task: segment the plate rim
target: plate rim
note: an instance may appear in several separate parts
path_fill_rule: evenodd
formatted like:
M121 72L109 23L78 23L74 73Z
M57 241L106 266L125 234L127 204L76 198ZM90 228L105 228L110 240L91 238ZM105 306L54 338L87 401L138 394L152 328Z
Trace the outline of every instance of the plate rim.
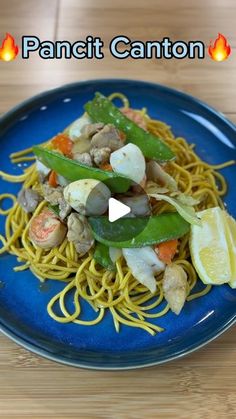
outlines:
M37 347L37 346L27 342L27 340L20 337L15 333L11 332L8 328L2 325L0 319L0 332L7 337L20 346L39 356L61 364L73 367L86 369L90 370L105 371L119 371L132 370L152 367L162 365L168 363L172 361L181 359L201 349L209 344L214 341L222 335L228 330L236 324L236 313L219 331L219 332L203 342L201 344L190 349L181 351L175 355L171 356L166 359L152 362L148 363L139 364L135 364L127 366L101 366L84 363L80 363L79 361L70 361L63 357L57 354L53 355L48 351Z
M18 103L7 111L0 115L0 124L7 124L8 120L12 117L23 108L27 108L33 101L34 103L41 99L46 95L53 95L58 92L63 92L63 91L78 85L83 86L90 84L103 83L105 82L110 84L111 83L121 82L125 84L134 83L151 87L155 87L167 92L171 92L180 97L183 97L192 101L199 105L214 115L219 118L231 128L236 131L236 125L231 120L227 118L225 114L198 98L188 93L186 93L178 89L162 84L154 82L150 82L145 80L140 79L124 78L95 78L93 79L87 79L70 83L67 83L54 88L48 89L31 96L24 100Z
M139 79L119 78L95 78L66 84L50 89L41 92L22 101L0 116L0 126L3 125L3 136L5 127L6 129L12 118L15 118L18 112L21 112L39 101L46 96L48 98L58 93L62 94L73 87L104 83L111 84L117 82L127 84L132 83L144 86L157 88L165 92L171 93L183 98L191 101L203 108L236 132L236 125L231 121L221 112L194 96L177 89L164 85ZM24 338L18 336L16 332L12 332L8 327L2 324L2 320L0 318L0 332L22 347L44 358L69 366L78 367L93 370L106 370L115 371L139 369L163 364L175 360L180 359L202 348L219 337L236 323L236 313L224 324L218 329L216 334L212 333L209 337L205 338L199 345L182 350L167 358L148 363L136 364L126 366L124 365L116 366L94 365L92 360L90 364L77 361L69 360L59 354L52 354L47 350L41 348L36 345L29 342Z

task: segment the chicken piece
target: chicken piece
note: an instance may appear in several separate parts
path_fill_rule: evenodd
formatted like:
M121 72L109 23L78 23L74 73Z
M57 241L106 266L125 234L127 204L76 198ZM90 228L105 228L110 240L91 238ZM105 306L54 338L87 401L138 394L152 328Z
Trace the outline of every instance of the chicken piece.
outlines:
M41 198L39 194L35 191L31 189L27 188L22 188L18 194L17 200L20 205L24 210L27 213L32 213L36 208L41 200Z
M59 200L58 204L59 206L59 216L61 220L64 220L70 213L72 209L70 205L68 204L64 198L65 197L61 197Z
M117 150L123 146L123 142L121 141L119 131L111 124L107 124L97 133L92 137L91 144L91 148L101 148L108 147L113 151Z
M89 151L91 147L91 140L86 137L83 135L81 135L75 142L74 140L74 144L72 148L72 156L73 158L75 154L78 154L89 153Z
M40 214L32 218L29 229L29 237L32 242L36 245L42 248L46 249L50 249L61 244L65 237L67 229L65 225L58 219L54 213L47 208L45 208Z
M87 124L83 126L81 130L81 134L82 134L87 137L91 137L98 132L104 127L104 124L102 123L96 123L92 124Z
M179 314L183 307L187 296L187 275L183 268L179 265L172 263L166 267L163 279L163 289L165 298L169 305L171 310L177 315Z
M111 149L108 147L105 147L101 148L93 148L90 150L90 154L93 159L94 163L98 166L100 166L104 164L109 162L109 158L111 153Z
M85 152L86 153L77 153L73 154L73 159L84 165L92 167L93 165L91 157L89 153Z
M130 268L133 275L138 281L144 285L153 293L156 291L156 280L154 275L164 270L165 268L165 264L159 260L154 250L149 246L141 248L128 248L122 249L124 257L126 260L128 267Z
M46 201L50 203L52 205L58 205L58 202L62 195L62 190L64 189L60 186L59 186L55 188L50 186L48 182L47 182L42 185L42 189L43 195Z
M90 156L89 153L91 146L91 137L101 130L104 126L104 124L102 123L98 123L94 124L85 124L81 129L81 135L75 140L74 141L74 145L72 149L72 151L73 159L78 161L88 166L92 166L92 161Z
M50 203L52 205L59 205L59 215L62 220L64 220L68 215L71 211L71 207L65 199L63 195L63 189L60 185L56 188L51 187L48 183L46 183L42 185L43 195L46 201Z
M122 196L118 199L126 205L130 207L131 211L131 213L135 215L136 216L146 216L151 214L151 208L150 208L148 196L143 194L144 195L140 194L140 195L126 196Z
M94 240L91 228L85 216L79 214L73 213L69 215L67 222L68 230L67 237L69 241L73 243L79 255L82 256L90 250L94 243Z

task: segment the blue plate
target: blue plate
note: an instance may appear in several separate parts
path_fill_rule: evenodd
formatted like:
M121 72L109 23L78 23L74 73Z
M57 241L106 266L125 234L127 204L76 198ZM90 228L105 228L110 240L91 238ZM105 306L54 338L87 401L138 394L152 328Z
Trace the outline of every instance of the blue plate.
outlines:
M7 254L0 257L0 330L21 345L38 354L69 365L101 369L128 369L159 364L185 355L201 347L218 336L232 325L236 318L236 292L227 286L214 287L210 293L202 298L186 303L181 315L177 316L170 312L165 317L154 320L166 330L153 337L144 331L123 326L119 334L115 332L111 317L108 313L100 324L90 327L79 326L74 324L59 324L48 316L46 309L49 299L62 288L63 284L55 281L48 281L45 288L41 288L37 279L29 271L14 273L13 268L17 263L15 257ZM236 158L235 126L218 113L193 97L160 85L137 81L119 80L96 80L71 84L39 95L21 104L2 117L0 122L1 138L1 169L16 174L21 173L22 167L12 166L8 157L10 153L41 142L55 135L82 113L84 103L91 99L97 90L107 95L116 90L127 95L133 108L147 107L149 114L154 118L160 119L172 126L175 135L186 137L189 142L196 144L199 155L209 163L218 163ZM229 185L229 192L225 200L230 213L236 218L236 209L235 166L223 170ZM16 193L18 186L1 181L0 190ZM84 302L82 311L87 318L92 318L94 314L91 308ZM0 231L4 232L4 217L0 216Z

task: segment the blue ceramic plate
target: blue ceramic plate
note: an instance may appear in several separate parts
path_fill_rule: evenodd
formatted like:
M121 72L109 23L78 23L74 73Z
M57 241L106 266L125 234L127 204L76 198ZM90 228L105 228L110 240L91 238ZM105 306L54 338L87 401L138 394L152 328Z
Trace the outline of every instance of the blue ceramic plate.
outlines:
M156 320L158 324L165 328L164 332L153 337L144 331L123 326L119 335L115 332L111 317L108 313L99 325L91 327L86 327L73 324L59 324L48 316L46 309L49 299L64 286L60 282L48 281L45 289L41 288L38 280L29 272L14 273L12 269L17 264L15 256L3 255L0 259L0 330L21 345L38 354L69 365L101 369L121 369L134 368L158 364L183 356L201 347L218 336L232 325L236 318L236 291L227 286L214 287L210 293L202 298L186 303L181 315L177 316L170 312L162 318ZM122 92L128 96L132 107L137 108L147 107L151 116L162 120L172 126L175 135L187 137L188 141L196 144L199 155L209 163L217 163L236 158L236 133L235 126L218 113L196 99L180 92L156 84L127 80L94 80L69 85L41 94L21 104L1 118L0 126L1 136L1 169L16 174L21 173L22 168L10 164L8 157L10 153L43 141L55 135L82 113L84 103L91 99L97 90L107 95L115 91ZM235 167L223 169L229 185L229 193L225 199L230 213L236 218L236 208ZM0 181L0 191L17 192L19 186ZM89 305L83 304L83 311L88 319L95 315ZM0 216L0 232L4 231L4 217Z

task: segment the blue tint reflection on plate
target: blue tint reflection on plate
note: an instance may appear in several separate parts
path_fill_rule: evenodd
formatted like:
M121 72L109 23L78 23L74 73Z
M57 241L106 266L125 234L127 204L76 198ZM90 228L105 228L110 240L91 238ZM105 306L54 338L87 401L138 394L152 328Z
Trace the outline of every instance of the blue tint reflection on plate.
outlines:
M153 321L165 328L165 332L152 336L142 330L122 326L119 335L115 332L111 316L107 313L104 320L96 326L86 327L73 324L60 324L52 320L47 314L46 307L50 298L62 288L63 284L50 280L46 288L41 287L38 280L29 271L14 273L13 268L17 263L15 256L3 255L0 259L0 325L2 332L20 344L42 356L64 363L76 366L103 369L120 369L140 367L162 363L182 356L195 350L209 342L233 324L236 317L236 291L226 286L214 287L209 294L201 298L187 303L179 317L170 312L162 318ZM235 126L214 110L192 97L172 89L155 84L137 81L119 80L96 80L71 84L39 95L21 104L0 119L1 144L1 170L17 174L21 173L23 167L11 165L8 157L10 153L44 141L59 132L82 113L84 103L93 97L97 90L106 95L117 90L127 95L133 108L147 107L149 113L152 117L161 119L171 126L176 136L184 136L190 143L195 143L198 154L209 163L218 163L236 158L236 131ZM230 167L223 170L229 185L229 192L225 200L229 212L236 218L236 208L235 167ZM0 190L15 193L19 189L18 185L0 181ZM87 303L82 303L82 313L84 318L91 319L95 314ZM4 232L4 217L0 217L0 232Z

